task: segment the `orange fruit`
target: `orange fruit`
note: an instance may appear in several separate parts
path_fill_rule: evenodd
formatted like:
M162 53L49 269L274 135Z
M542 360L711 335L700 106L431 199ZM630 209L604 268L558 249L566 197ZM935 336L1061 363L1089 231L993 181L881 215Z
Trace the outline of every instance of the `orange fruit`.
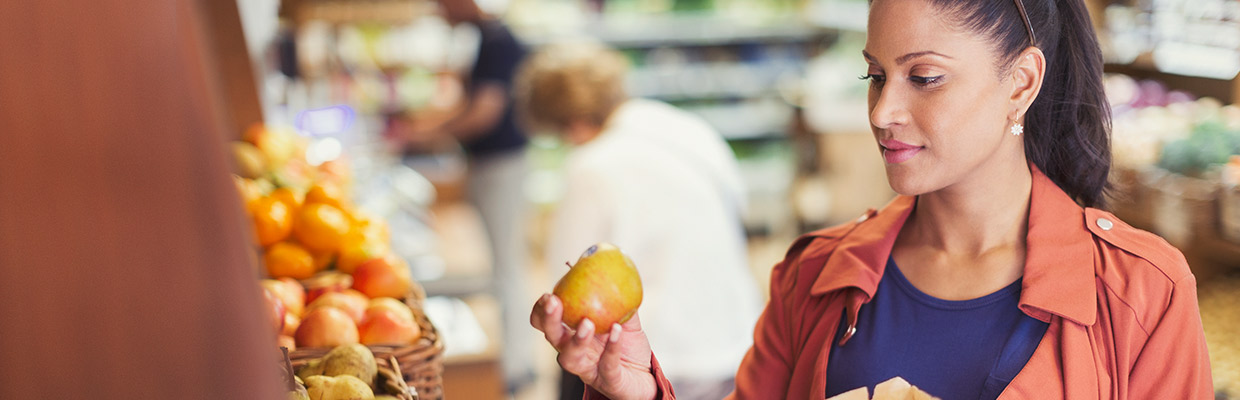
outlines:
M338 208L331 205L318 203L306 203L298 213L294 222L293 233L299 242L311 251L327 253L334 253L340 249L343 239L351 231L351 222L346 214Z
M361 211L359 211L353 214L352 218L354 222L354 233L365 240L386 243L390 241L390 236L389 229L384 220Z
M323 182L318 182L311 187L306 193L305 200L305 204L327 204L344 210L347 203L343 190L339 186Z
M300 207L302 203L302 196L298 195L298 193L291 189L286 187L282 187L274 190L268 196L275 198L289 207L290 211L295 213Z
M312 254L314 266L316 272L324 270L328 268L336 258L336 254L333 252L314 252L310 254Z
M295 279L306 279L312 277L316 271L313 257L308 251L294 243L282 242L273 245L267 250L264 259L268 274L271 278L280 278L287 277Z
M268 196L260 198L251 203L249 209L254 225L257 239L261 245L266 246L282 241L288 237L293 226L293 214L289 207L277 199Z
M354 231L345 240L341 248L339 256L337 260L336 267L341 272L352 274L358 266L367 261L377 258L383 257L389 250L388 246L383 242L363 236L360 232Z

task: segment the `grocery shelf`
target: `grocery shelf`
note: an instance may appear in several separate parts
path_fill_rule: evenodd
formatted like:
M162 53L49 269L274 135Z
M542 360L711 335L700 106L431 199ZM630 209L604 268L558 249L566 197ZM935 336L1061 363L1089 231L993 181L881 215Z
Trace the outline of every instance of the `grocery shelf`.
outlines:
M579 30L560 34L537 32L527 29L524 33L518 32L525 42L535 46L552 42L558 39L586 35L618 48L638 48L676 46L708 46L747 43L801 42L827 36L835 31L834 27L811 23L798 16L792 15L788 16L789 21L777 23L757 24L745 23L741 19L711 14L679 14L616 16L604 16L588 23Z
M1195 75L1190 73L1160 69L1148 56L1142 56L1129 63L1108 63L1104 65L1104 71L1110 73L1122 73L1138 79L1154 79L1166 83L1170 88L1186 91L1199 96L1214 97L1225 103L1232 103L1240 101L1240 76L1229 79L1225 79Z
M428 296L438 296L461 297L483 293L490 291L492 283L490 277L476 277L450 276L421 282Z
M421 16L434 14L434 5L429 2L406 0L332 0L330 1L302 1L296 8L294 14L297 20L304 21L313 20L339 24L356 23L375 23L395 25L406 24Z
M692 107L681 107L686 111L694 114L700 117L713 127L727 140L777 139L786 137L788 126L792 119L792 109L785 104L777 101L760 101L727 105L719 105Z

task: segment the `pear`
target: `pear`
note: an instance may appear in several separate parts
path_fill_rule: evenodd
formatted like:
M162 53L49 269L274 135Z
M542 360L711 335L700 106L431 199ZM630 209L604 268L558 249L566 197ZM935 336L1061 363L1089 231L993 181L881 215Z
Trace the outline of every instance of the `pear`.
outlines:
M371 350L362 344L351 344L339 346L330 351L323 359L323 375L330 376L341 376L346 375L353 376L368 384L374 382L377 372L377 364Z
M310 400L373 400L375 396L371 387L361 380L351 375L345 375L333 377L329 376L316 375L305 378L308 386L308 395Z
M287 392L287 398L290 400L309 400L308 392L305 386L304 380L300 377L294 376L295 385L294 389Z
M638 272L632 261L615 246L607 243L599 243L588 248L571 268L555 285L553 292L563 303L563 321L571 327L577 328L583 319L588 318L595 326L595 332L600 333L609 331L613 323L624 323L635 314L642 301L642 288Z
M299 368L296 372L296 377L302 379L303 381L308 377L318 375L323 375L324 368L323 359L313 359L305 365Z

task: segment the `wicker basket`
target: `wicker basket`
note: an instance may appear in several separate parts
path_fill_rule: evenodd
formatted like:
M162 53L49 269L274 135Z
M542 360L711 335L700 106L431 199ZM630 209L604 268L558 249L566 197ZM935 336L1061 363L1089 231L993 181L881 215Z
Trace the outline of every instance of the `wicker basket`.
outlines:
M414 292L404 300L414 312L416 322L421 329L422 335L415 343L403 346L385 345L368 345L381 369L390 367L388 359L394 357L400 368L406 383L416 390L419 400L441 400L443 396L442 374L443 370L443 341L435 328L425 314L421 304L425 296L420 288L415 288ZM289 353L289 357L294 368L299 368L312 360L325 356L332 348L299 348Z
M1147 230L1152 229L1152 200L1155 196L1150 185L1142 179L1155 179L1150 177L1152 168L1136 169L1116 166L1112 171L1111 180L1113 188L1111 203L1111 211L1123 221L1133 226Z
M1217 237L1217 231L1215 227L1217 206L1215 205L1218 183L1155 169L1143 174L1142 184L1147 186L1146 193L1151 196L1150 201L1151 230L1164 238L1174 246L1184 249L1192 246L1193 242L1205 237Z
M1220 189L1219 203L1220 223L1220 229L1222 237L1234 243L1240 243L1240 186L1225 186Z

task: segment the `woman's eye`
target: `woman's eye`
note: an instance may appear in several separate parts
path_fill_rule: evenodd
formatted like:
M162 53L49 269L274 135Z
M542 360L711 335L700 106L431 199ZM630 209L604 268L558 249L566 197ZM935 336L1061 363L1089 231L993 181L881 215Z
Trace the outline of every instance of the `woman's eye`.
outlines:
M938 82L944 75L939 75L937 76L932 76L928 77L922 76L910 76L909 80L918 85L923 86L929 86L934 84Z
M882 84L886 79L885 75L877 74L868 74L860 76L859 77L860 80L870 80L871 84L878 85Z

